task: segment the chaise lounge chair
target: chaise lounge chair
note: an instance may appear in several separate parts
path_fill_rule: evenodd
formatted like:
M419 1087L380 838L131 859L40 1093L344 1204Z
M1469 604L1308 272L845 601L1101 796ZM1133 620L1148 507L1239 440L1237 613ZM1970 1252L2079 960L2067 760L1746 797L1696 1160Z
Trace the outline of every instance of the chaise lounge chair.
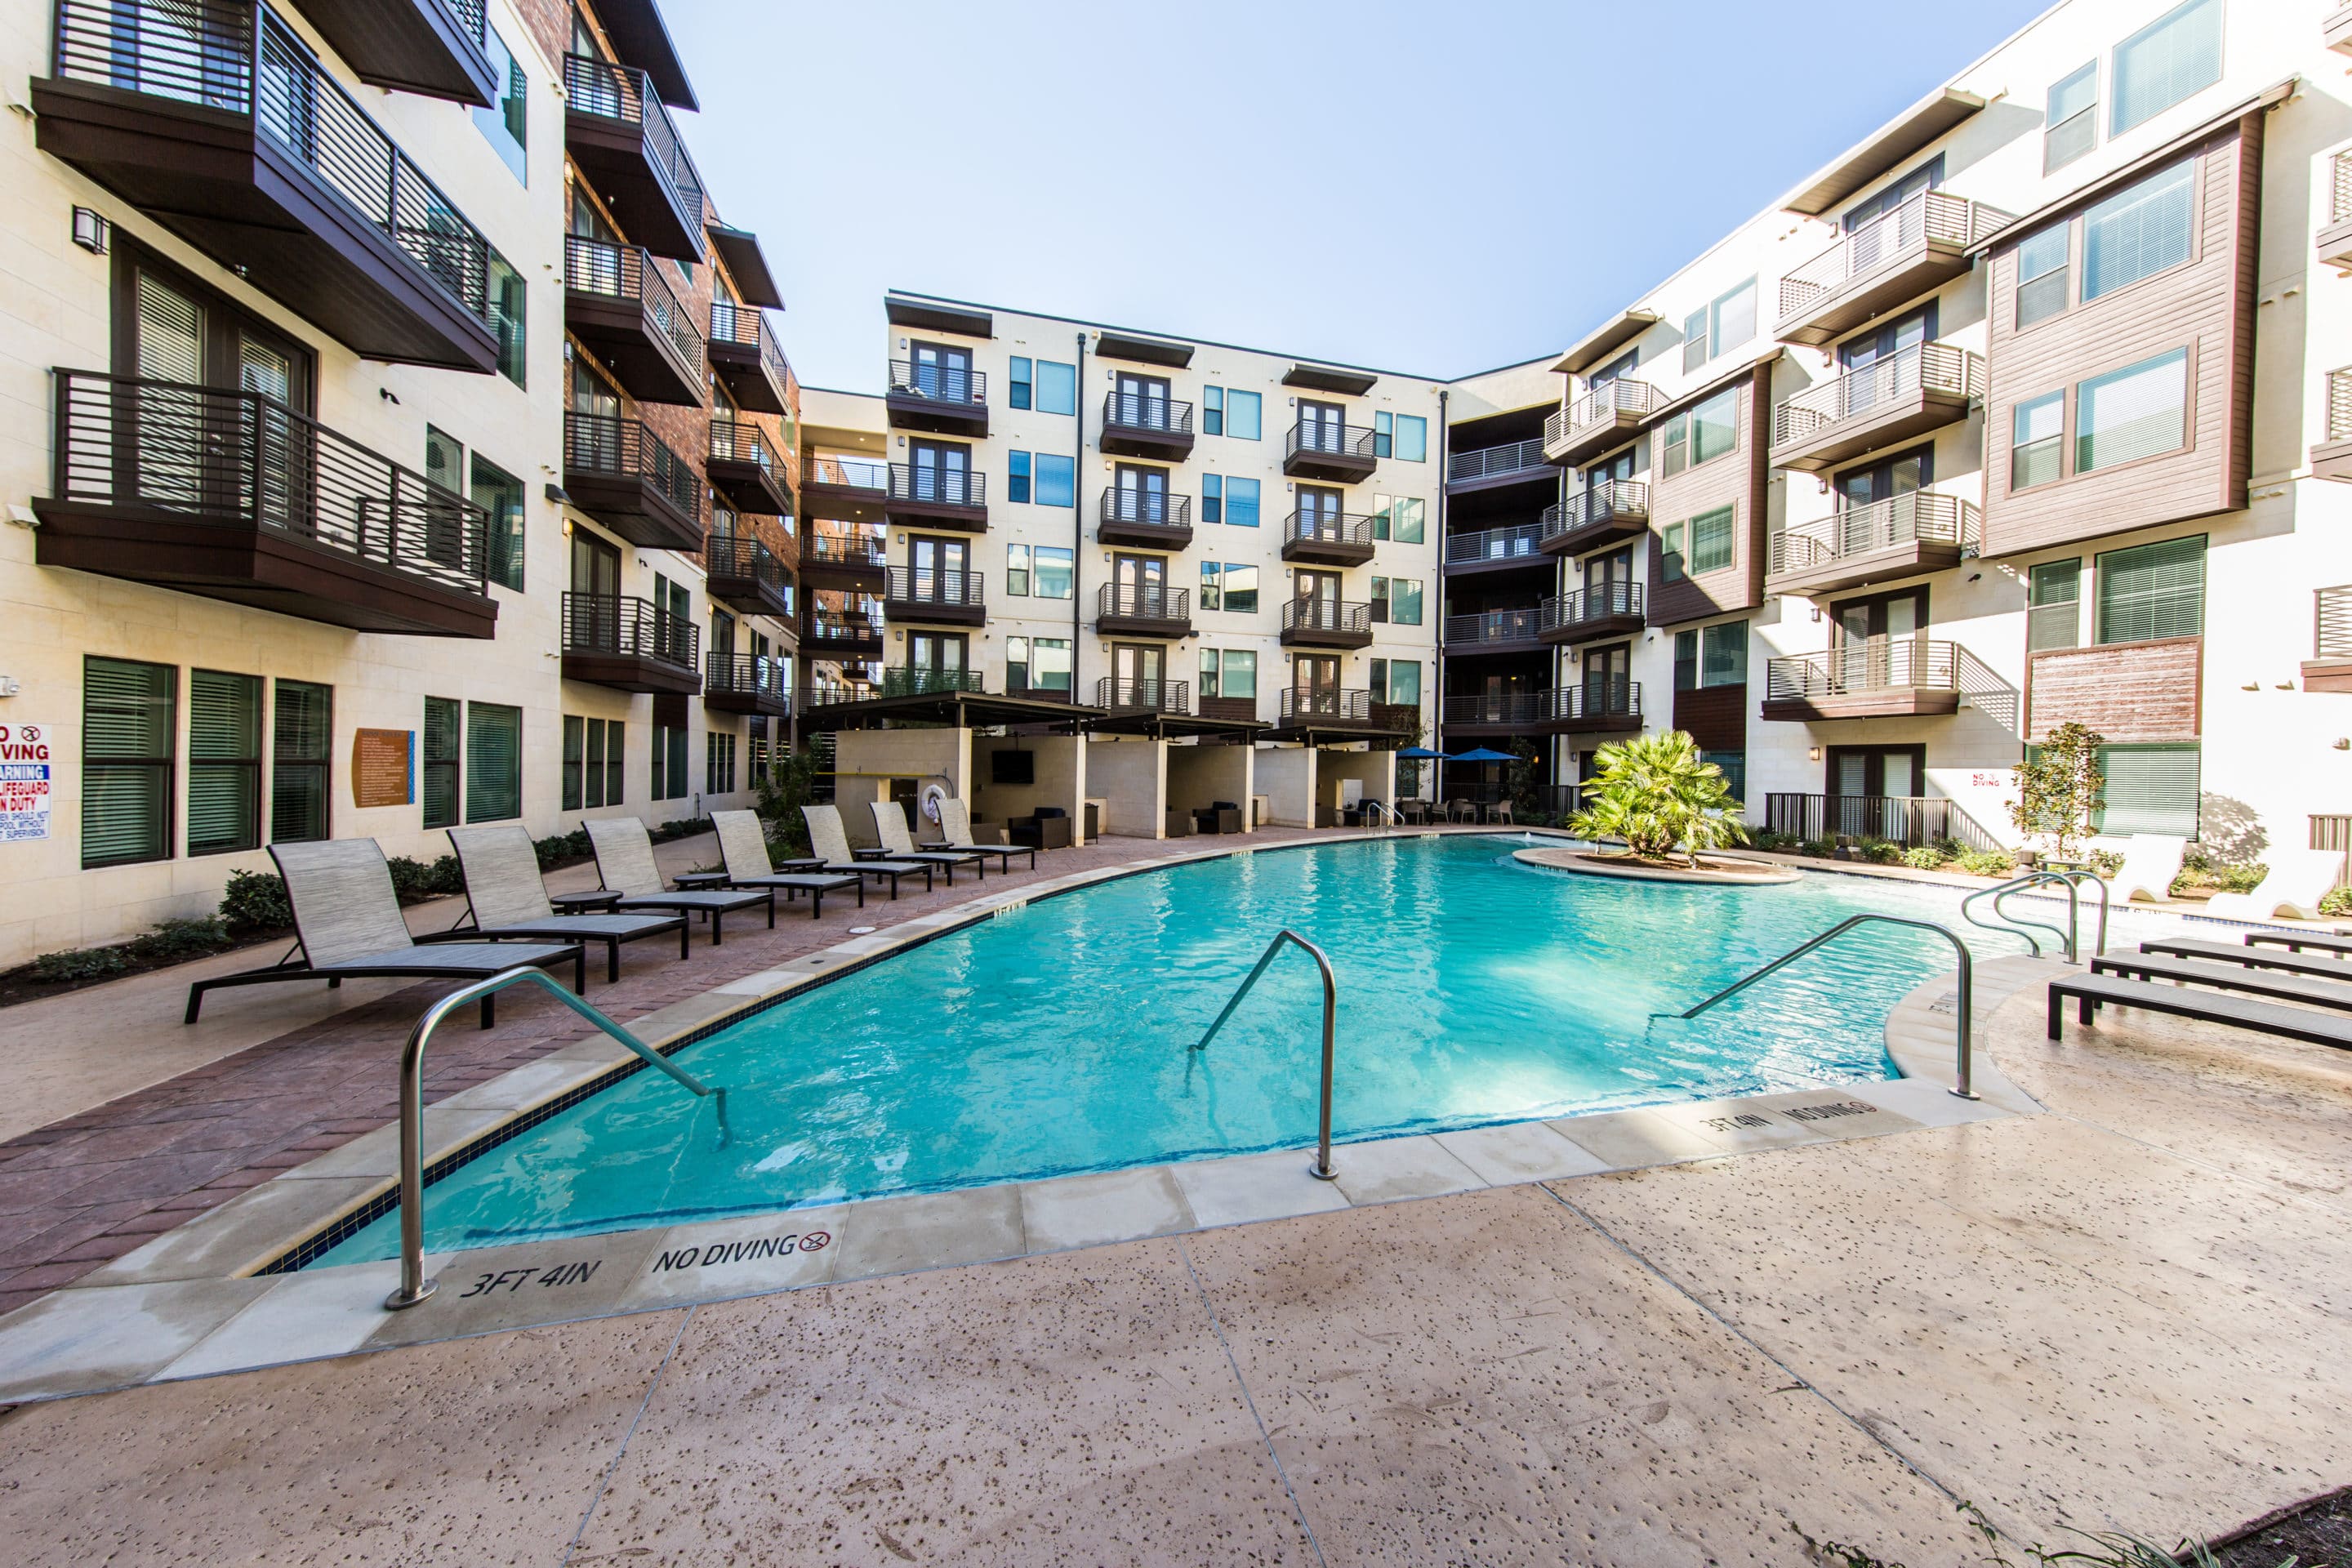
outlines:
M584 822L604 888L623 894L616 910L660 910L709 914L714 947L721 944L723 914L766 905L769 929L775 925L774 891L672 890L666 889L644 822L634 816L588 820Z
M2109 883L2110 895L2117 901L2126 903L2140 896L2158 902L2169 900L2171 884L2179 873L2188 840L2184 837L2149 834L2136 834L2129 840L2122 866Z
M1034 847L1024 845L987 845L974 842L968 804L961 798L948 796L940 802L941 840L940 847L948 849L982 854L996 857L1001 872L1009 873L1011 858L1015 855L1026 856L1029 869L1035 868L1036 851Z
M858 860L851 851L837 806L828 804L802 806L808 827L813 852L824 864L823 870L835 874L856 874L888 879L892 900L897 900L900 878L919 872L923 876L926 891L932 888L934 869L929 863L884 859Z
M518 966L550 968L567 960L573 964L575 994L584 989L585 951L578 942L502 942L489 938L419 942L407 929L382 849L373 838L272 845L269 849L286 884L297 931L297 950L269 968L200 981L191 985L183 1023L196 1023L205 993L212 989L319 978L333 989L349 978L479 980ZM480 1026L487 1029L494 1024L494 993L480 1000Z
M2318 905L2337 884L2344 868L2344 856L2339 850L2288 850L2273 856L2263 879L2250 894L2217 894L2208 901L2205 913L2217 917L2261 922L2281 915L2310 921L2321 920Z
M607 951L608 984L618 982L620 943L676 931L682 960L688 956L688 923L683 915L607 913L556 914L548 898L530 837L520 825L453 828L447 831L466 884L471 933L484 940L530 939L604 942ZM462 924L430 940L453 940L469 929Z
M2078 1024L2089 1026L2098 1006L2106 1005L2131 1007L2227 1025L2265 1034L2352 1050L2352 1019L2286 1004L2099 973L2081 973L2050 981L2047 1000L2047 1036L2053 1040L2062 1038L2065 997L2073 996L2078 1004Z
M854 890L860 907L864 905L864 880L858 877L824 872L775 872L762 824L754 811L737 809L711 813L729 889L782 890L789 900L803 891L812 897L812 919L821 919L823 895L829 891Z
M877 855L898 861L911 861L936 865L946 870L949 885L952 887L956 867L972 867L976 876L984 881L984 859L977 851L949 848L919 849L913 842L904 812L898 802L892 800L869 803L881 845Z

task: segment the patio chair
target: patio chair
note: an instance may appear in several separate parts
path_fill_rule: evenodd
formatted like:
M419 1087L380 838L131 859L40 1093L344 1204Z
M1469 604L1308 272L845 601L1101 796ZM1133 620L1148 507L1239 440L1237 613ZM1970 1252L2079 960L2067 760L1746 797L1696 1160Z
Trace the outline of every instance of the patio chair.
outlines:
M418 942L406 926L383 853L372 837L276 845L268 847L287 887L297 931L296 948L272 967L195 982L190 989L183 1023L197 1022L204 994L212 989L317 978L337 989L346 978L480 980L518 966L550 968L568 959L574 967L574 993L584 990L585 950L577 942L504 942L487 937L473 941ZM495 993L480 1000L480 1027L493 1026Z
M2130 837L2121 868L2110 881L2110 895L2125 903L2143 895L2152 902L2168 900L2171 883L2179 873L2188 840L2184 837L2138 833Z
M832 872L777 872L768 846L765 829L755 812L740 809L710 813L720 850L727 888L741 890L783 890L788 901L805 891L812 897L812 919L821 919L823 895L829 891L854 890L860 908L864 905L864 881L861 878Z
M2281 915L2310 921L2321 920L2318 904L2338 884L2345 863L2341 850L2286 850L2273 855L2263 881L2249 894L2219 893L2208 901L2205 912L2215 917L2261 921Z
M724 914L766 905L768 928L775 927L774 890L673 890L666 888L645 823L635 816L590 820L584 823L604 888L622 893L616 910L661 910L709 915L714 947L722 943Z
M1033 847L1019 845L986 845L974 842L967 803L960 797L943 797L940 803L940 844L946 848L969 851L996 857L1001 872L1009 872L1011 858L1016 855L1026 856L1029 868L1034 869L1036 851Z
M1477 806L1466 798L1458 797L1448 804L1446 810L1449 822L1467 822L1475 823L1477 819Z
M935 865L945 870L949 886L952 888L957 866L968 866L983 881L985 860L978 851L950 848L918 849L913 841L903 808L897 800L869 802L869 807L880 841L880 850L862 852L871 857Z
M1512 804L1507 800L1496 802L1487 808L1487 819L1491 824L1514 825Z
M933 867L926 862L883 859L858 860L852 852L837 806L828 804L802 806L814 853L824 864L822 869L830 874L854 874L887 879L893 901L898 896L901 878L919 872L923 876L926 891L933 886Z
M688 956L688 922L683 915L600 913L557 914L549 901L530 836L520 825L450 828L448 835L465 881L469 910L460 925L430 940L450 940L468 928L484 939L535 939L604 942L607 951L608 984L617 983L621 942L677 931L681 960Z

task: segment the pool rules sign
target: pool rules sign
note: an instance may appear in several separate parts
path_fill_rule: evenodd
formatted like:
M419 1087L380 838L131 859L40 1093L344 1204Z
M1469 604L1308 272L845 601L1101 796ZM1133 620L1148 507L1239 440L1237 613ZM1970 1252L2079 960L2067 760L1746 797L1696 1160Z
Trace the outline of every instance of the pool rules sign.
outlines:
M47 839L49 833L53 778L50 744L45 725L0 725L0 843Z

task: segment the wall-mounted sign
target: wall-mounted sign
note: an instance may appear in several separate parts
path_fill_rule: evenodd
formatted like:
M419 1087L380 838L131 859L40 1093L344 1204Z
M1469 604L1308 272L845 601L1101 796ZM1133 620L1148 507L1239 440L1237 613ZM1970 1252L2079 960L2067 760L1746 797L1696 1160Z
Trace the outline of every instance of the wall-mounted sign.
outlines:
M50 747L46 726L37 724L0 725L0 843L38 840L48 838L53 777Z
M415 803L414 771L415 731L401 730L359 729L354 735L351 773L354 805L362 808L408 805Z

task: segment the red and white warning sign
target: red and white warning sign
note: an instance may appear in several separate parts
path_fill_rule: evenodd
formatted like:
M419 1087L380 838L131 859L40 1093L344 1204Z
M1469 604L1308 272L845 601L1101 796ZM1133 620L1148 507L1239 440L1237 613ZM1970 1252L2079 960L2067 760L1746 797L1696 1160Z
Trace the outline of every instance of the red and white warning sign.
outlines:
M44 839L49 837L53 776L51 749L44 725L0 725L0 843Z

